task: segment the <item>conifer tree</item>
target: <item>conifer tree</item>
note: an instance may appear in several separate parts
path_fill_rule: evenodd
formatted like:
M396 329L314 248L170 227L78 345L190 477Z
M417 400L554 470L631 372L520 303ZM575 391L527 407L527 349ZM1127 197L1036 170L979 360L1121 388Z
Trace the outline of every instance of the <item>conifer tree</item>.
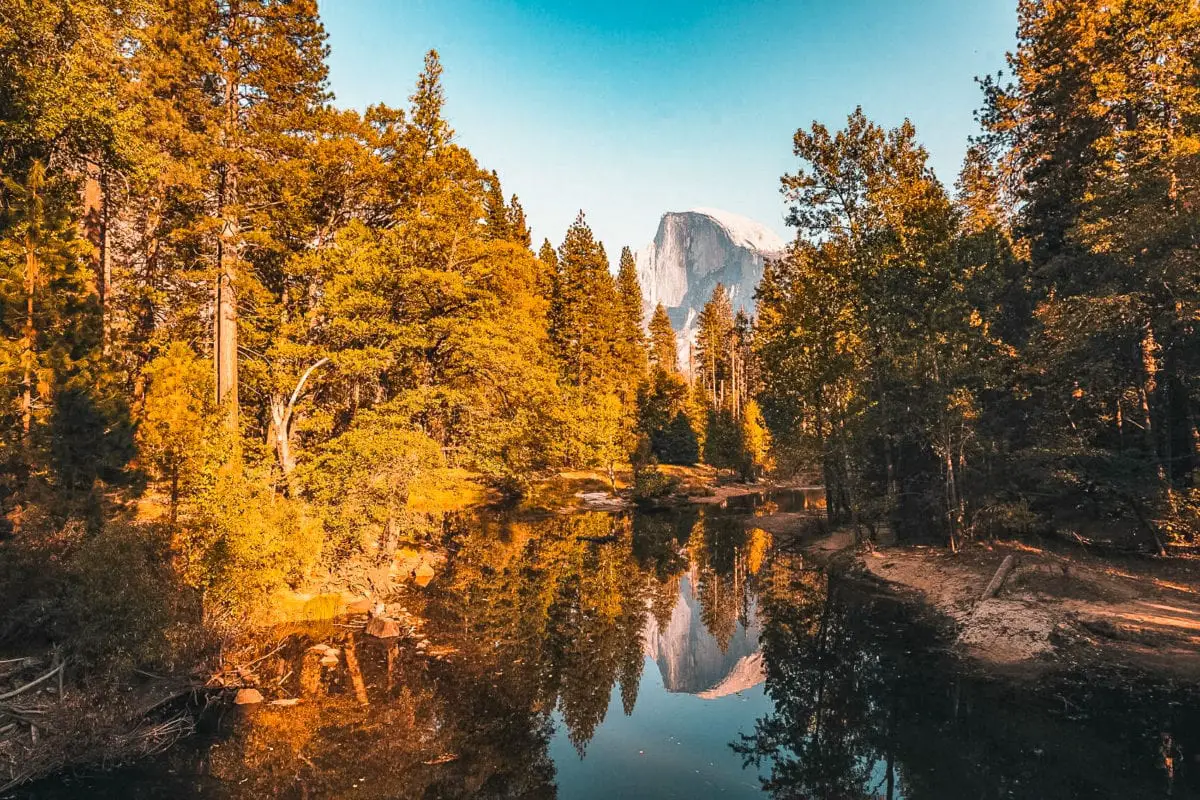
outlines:
M557 306L553 305L553 299L557 290L557 285L559 278L559 265L557 252L548 239L544 240L538 252L539 269L537 282L538 290L542 297L552 304L549 313L553 313ZM549 329L553 331L555 324L552 317L548 322Z
M140 69L153 78L144 85L152 118L165 122L152 133L160 145L191 170L206 215L194 221L196 241L213 259L213 348L216 376L216 395L231 429L238 427L239 307L253 307L255 292L272 288L279 250L288 246L276 233L287 229L274 223L295 209L279 202L282 191L305 167L304 153L316 123L315 113L328 101L325 34L319 20L315 0L193 0L165 7L162 15L153 17L137 56ZM256 247L247 252L246 233L252 232Z
M643 326L643 299L634 258L629 248L623 247L621 254L616 282L619 336L618 355L625 384L625 398L632 405L638 385L644 378L648 364L645 333Z
M718 282L710 299L699 315L696 343L698 360L696 377L708 392L712 403L722 406L732 387L732 371L734 316L726 288Z
M76 360L82 360L91 354L85 311L90 300L84 255L87 245L78 238L70 206L72 185L66 181L51 181L41 161L34 161L23 184L8 178L4 184L11 203L0 218L4 235L0 240L0 261L9 271L2 297L0 324L5 331L3 357L5 395L14 392L3 407L18 410L17 421L22 452L27 464L32 462L36 425L46 422L55 405L54 398L74 370Z
M512 237L511 222L509 209L505 202L498 175L494 169L487 180L487 190L484 199L484 207L485 221L490 237L497 240L508 240Z
M595 240L581 211L558 249L559 279L551 306L551 336L558 349L567 382L576 386L614 386L618 368L619 322L621 317L618 297L603 246Z
M527 249L531 249L532 245L531 234L523 208L518 198L514 193L510 200L508 210L508 221L511 240Z
M676 337L668 313L661 303L657 303L649 323L650 349L649 357L652 365L659 369L673 373L678 371L678 351Z
M1186 311L1200 303L1196 250L1198 191L1196 150L1200 141L1200 67L1193 55L1200 37L1200 9L1184 0L1139 0L1115 5L1087 0L1057 4L1024 0L1019 5L1018 50L1010 57L1011 83L985 80L984 141L999 162L1001 183L1018 201L1012 223L1019 252L1028 252L1033 312L1028 327L1028 369L1039 376L1023 414L1032 421L1039 445L1049 445L1062 466L1047 476L1064 494L1084 486L1105 486L1104 514L1127 516L1161 545L1198 505L1188 490L1200 465L1196 380L1198 371L1196 328Z

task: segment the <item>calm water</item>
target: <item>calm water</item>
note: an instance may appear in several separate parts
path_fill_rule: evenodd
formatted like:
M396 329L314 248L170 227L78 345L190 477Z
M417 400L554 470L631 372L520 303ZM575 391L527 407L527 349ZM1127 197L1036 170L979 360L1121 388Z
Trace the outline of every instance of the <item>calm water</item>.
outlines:
M448 519L440 536L450 555L435 581L401 599L425 621L426 647L381 642L336 626L293 634L280 652L255 667L263 683L279 683L300 705L209 712L196 736L159 758L120 772L59 778L26 790L28 798L426 798L459 797L602 798L672 797L903 798L1143 798L1200 796L1200 696L1188 689L1171 689L1128 675L1046 678L1032 686L972 676L947 656L942 628L873 586L819 571L754 527L754 516L770 509L802 510L806 499L792 495L668 513L623 515L592 513L528 520L489 517ZM319 641L343 650L337 668L322 668L308 648ZM616 534L605 545L585 540Z

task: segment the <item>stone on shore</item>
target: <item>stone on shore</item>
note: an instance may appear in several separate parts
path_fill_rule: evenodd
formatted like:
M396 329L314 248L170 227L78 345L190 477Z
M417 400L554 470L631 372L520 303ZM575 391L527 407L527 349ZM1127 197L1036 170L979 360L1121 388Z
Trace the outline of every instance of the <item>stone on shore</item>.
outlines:
M382 616L373 616L368 622L365 631L368 635L383 639L392 638L396 638L400 636L400 627L398 621Z
M240 688L235 696L234 703L237 705L250 705L262 703L264 699L262 695L257 689L251 688Z

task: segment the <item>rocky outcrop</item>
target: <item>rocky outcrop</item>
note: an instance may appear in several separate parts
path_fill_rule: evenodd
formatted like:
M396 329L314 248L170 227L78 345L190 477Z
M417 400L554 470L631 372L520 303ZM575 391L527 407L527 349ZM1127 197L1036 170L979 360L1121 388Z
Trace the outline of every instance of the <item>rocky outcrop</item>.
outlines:
M744 217L716 209L698 208L689 211L665 213L661 219L654 241L636 254L638 274L647 313L660 303L667 309L679 339L681 367L687 367L688 346L694 343L697 317L718 283L724 284L729 292L734 309L753 314L755 290L762 276L765 260L781 253L785 247L783 240L766 226Z

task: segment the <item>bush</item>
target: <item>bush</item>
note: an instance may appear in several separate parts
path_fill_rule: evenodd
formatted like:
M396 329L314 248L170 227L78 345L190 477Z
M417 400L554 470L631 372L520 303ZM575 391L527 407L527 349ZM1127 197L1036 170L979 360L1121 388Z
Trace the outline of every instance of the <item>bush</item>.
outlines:
M189 502L179 541L185 574L190 584L202 590L205 622L212 625L239 624L251 620L277 592L297 586L321 554L322 538L319 525L307 518L299 502L276 494L261 481L228 470L220 474L211 488L206 488Z
M197 594L181 585L172 566L169 532L161 525L111 521L95 534L87 537L67 561L59 602L52 604L49 631L57 642L66 642L71 655L87 664L104 667L116 672L140 665L171 671L181 664L189 664L204 641L199 633L200 613Z
M645 503L668 496L677 492L681 482L676 478L666 475L660 470L647 437L643 436L639 440L632 457L633 467L633 499L639 503Z
M334 561L363 553L390 557L397 544L413 540L413 531L421 526L426 515L413 512L413 497L434 492L444 470L444 460L437 443L405 422L401 416L376 412L365 415L350 429L324 446L318 454L302 471L303 481L314 504L323 511L328 540L327 555Z

